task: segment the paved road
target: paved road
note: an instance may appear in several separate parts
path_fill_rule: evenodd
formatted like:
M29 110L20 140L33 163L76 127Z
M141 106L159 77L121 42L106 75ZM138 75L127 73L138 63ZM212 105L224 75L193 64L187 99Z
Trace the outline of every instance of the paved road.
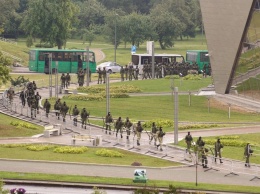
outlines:
M191 162L189 161L190 157L184 150L174 147L164 147L164 151L162 152L157 151L155 147L149 145L147 135L143 134L140 148L136 147L135 142L131 139L128 144L125 139L117 139L114 134L110 136L105 134L100 128L96 127L87 128L87 130L72 126L72 122L67 117L67 122L57 121L54 115L48 118L42 117L42 120L48 122L57 124L59 122L64 130L64 135L60 136L53 136L50 138L41 137L33 138L15 138L1 139L0 143L41 143L46 142L71 145L71 133L76 133L96 135L102 135L103 139L103 146L112 147L116 147L121 149L125 149L139 153L149 155L160 158L163 157L168 160L180 162L185 165L181 167L167 168L147 168L148 179L159 180L165 180L189 182L195 182L195 166L189 167L195 159L191 157ZM128 178L133 178L133 172L136 167L122 166L99 165L89 164L63 163L56 162L36 161L10 160L2 160L0 162L0 171L21 172L68 174L92 176L117 177ZM210 166L220 171L210 170L204 173L204 169L198 166L199 182L208 183L215 183L231 185L244 185L259 186L259 180L250 181L255 175L260 176L259 167L252 166L252 169L246 169L241 162L234 163L233 170L230 170L230 160L225 160L223 165L216 164L210 162ZM192 135L195 137L202 136L211 136L231 134L256 133L260 131L258 126L246 126L248 127L227 128L223 129L197 130L192 131ZM165 138L164 143L172 143L174 139L173 133L169 133ZM41 89L39 91L43 98L48 97L48 89ZM16 116L20 116L20 115L5 109L2 106L0 111ZM226 176L225 175L231 172L236 172L240 172L239 176L234 175ZM78 145L86 145L90 146L91 142L77 142ZM179 132L179 139L183 138L187 132ZM16 97L14 102L19 103L19 99ZM258 174L252 174L257 170ZM30 120L32 119L23 117Z

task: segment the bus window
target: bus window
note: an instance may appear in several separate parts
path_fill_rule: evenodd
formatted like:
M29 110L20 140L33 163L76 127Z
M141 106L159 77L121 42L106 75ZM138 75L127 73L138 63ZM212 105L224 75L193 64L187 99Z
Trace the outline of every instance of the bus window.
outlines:
M166 57L162 57L162 62L165 63L169 63L169 60L168 59L170 58Z
M53 61L63 61L63 52L54 52L52 58Z
M65 52L64 55L64 61L71 61L71 57L72 59L71 53L67 52Z
M45 61L45 54L43 52L39 52L39 61Z
M141 64L148 64L149 62L149 60L145 58L144 60L143 58L143 63Z
M197 53L195 52L187 52L186 60L189 61L196 62L197 60Z
M132 55L132 63L135 65L139 65L139 56L135 55Z
M36 59L36 51L30 51L29 56L29 60L31 61L35 61Z
M209 62L209 56L207 54L209 53L205 52L201 52L200 55L200 61L203 62Z
M89 57L89 62L94 62L95 60L94 53L90 52L89 53L85 52L87 53L84 53L84 55L87 62L87 54Z

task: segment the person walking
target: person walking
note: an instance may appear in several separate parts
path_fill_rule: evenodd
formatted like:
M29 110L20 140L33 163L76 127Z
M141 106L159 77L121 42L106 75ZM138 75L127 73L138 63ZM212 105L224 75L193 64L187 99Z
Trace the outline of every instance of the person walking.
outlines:
M152 141L154 138L154 144L156 147L157 143L157 140L158 136L157 132L158 130L155 124L155 122L153 122L152 125L151 136L151 138L149 142L150 145Z
M61 103L59 98L55 103L54 106L55 114L59 121L60 117L60 112L62 104Z
M50 112L51 105L49 101L48 100L47 98L44 103L43 108L44 108L46 113L46 117L48 117L48 115Z
M137 146L140 146L141 132L142 134L143 128L140 121L139 120L136 127L137 141Z
M208 165L208 163L207 157L208 149L204 147L205 143L203 143L203 146L201 151L202 163L203 168L208 168L207 163Z
M126 117L126 122L125 120L124 127L126 128L126 132L127 136L126 134L126 139L129 140L130 132L131 131L130 128L131 128L133 124L132 123L129 119L130 118Z
M66 101L65 103L64 101L61 107L61 110L60 111L63 118L63 122L66 122L66 115L69 109L70 108L66 105Z
M19 96L21 100L22 106L24 107L26 102L25 95L25 94L24 90L22 90Z
M67 89L70 85L71 78L69 73L67 73L65 77L65 85Z
M124 124L122 121L121 117L119 117L116 122L115 124L116 132L116 138L118 134L119 131L121 135L121 138L123 138L123 134L122 136L123 132L122 128Z
M126 64L124 69L125 75L125 80L128 80L128 72L129 70L127 65Z
M76 126L77 126L77 118L79 114L79 109L78 111L77 105L75 105L72 111L73 117L73 125Z
M223 163L221 158L222 158L221 154L221 150L223 147L223 146L220 141L220 139L218 139L215 143L215 163L218 156L219 156L220 163Z
M159 146L160 147L160 151L163 151L162 147L163 139L163 138L165 134L165 132L163 132L162 127L159 127L159 131L158 129L157 133L159 144L157 146L157 150Z
M106 76L107 72L105 67L104 66L102 71L103 81L104 85L106 82Z
M97 71L98 75L98 84L102 84L102 69L101 71L100 66Z
M123 66L121 66L120 73L121 77L121 81L124 81L124 74L125 72Z
M86 110L86 108L82 108L84 109L81 111L81 117L82 123L81 127L86 129L86 127L87 123L86 123L89 116L89 114Z
M105 123L106 127L105 131L106 129L106 135L108 130L109 131L109 135L111 135L111 125L113 121L113 120L112 116L110 112L108 112L107 116L106 114Z
M245 167L250 167L250 156L252 155L253 151L251 148L251 147L250 143L246 143L248 144L245 146L244 152L244 156L246 159L245 163Z
M189 131L188 133L185 137L185 141L187 146L186 150L186 154L188 151L190 155L191 154L190 150L192 141L193 141L193 139Z
M62 89L66 88L65 87L66 77L64 73L62 73L61 78L60 77L62 85Z

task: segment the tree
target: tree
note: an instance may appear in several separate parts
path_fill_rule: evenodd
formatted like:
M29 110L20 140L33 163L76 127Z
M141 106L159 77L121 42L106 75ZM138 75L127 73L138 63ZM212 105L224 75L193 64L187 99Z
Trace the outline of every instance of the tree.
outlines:
M162 10L160 6L158 6L152 10L151 13L151 20L154 26L156 34L157 34L157 40L159 41L161 49L165 49L174 45L174 40L180 33L182 27L182 23L178 20L172 12L169 12L165 10Z
M146 15L142 15L135 12L132 13L128 15L124 16L123 16L121 21L122 23L122 30L121 28L122 34L122 38L126 44L127 41L133 45L138 45L142 43L146 40L150 39L150 37L154 36L152 35L153 29L150 20L150 18Z
M9 73L10 69L9 66L11 66L11 62L9 58L5 57L0 51L0 86L7 83L7 81L11 80L10 79L10 77Z
M70 37L70 33L77 21L76 14L78 11L78 7L69 0L36 0L32 1L29 1L29 7L27 12L22 23L22 27L26 32L28 34L32 35L33 37L38 36L41 40L41 42L46 42L52 45L57 45L60 50L66 43L67 39Z

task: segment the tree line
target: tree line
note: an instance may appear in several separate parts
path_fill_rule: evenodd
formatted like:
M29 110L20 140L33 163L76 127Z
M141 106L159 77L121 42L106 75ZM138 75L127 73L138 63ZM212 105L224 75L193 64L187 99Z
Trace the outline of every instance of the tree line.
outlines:
M27 36L27 45L31 47L33 38L40 38L41 42L50 44L52 46L58 46L59 49L66 46L66 42L69 38L76 37L80 37L83 42L87 42L91 45L97 36L102 36L113 45L116 41L116 46L123 44L131 44L137 46L146 41L158 41L162 49L165 49L174 46L174 40L178 38L182 39L196 36L196 29L201 28L201 16L199 0L0 0L0 34L11 37Z

